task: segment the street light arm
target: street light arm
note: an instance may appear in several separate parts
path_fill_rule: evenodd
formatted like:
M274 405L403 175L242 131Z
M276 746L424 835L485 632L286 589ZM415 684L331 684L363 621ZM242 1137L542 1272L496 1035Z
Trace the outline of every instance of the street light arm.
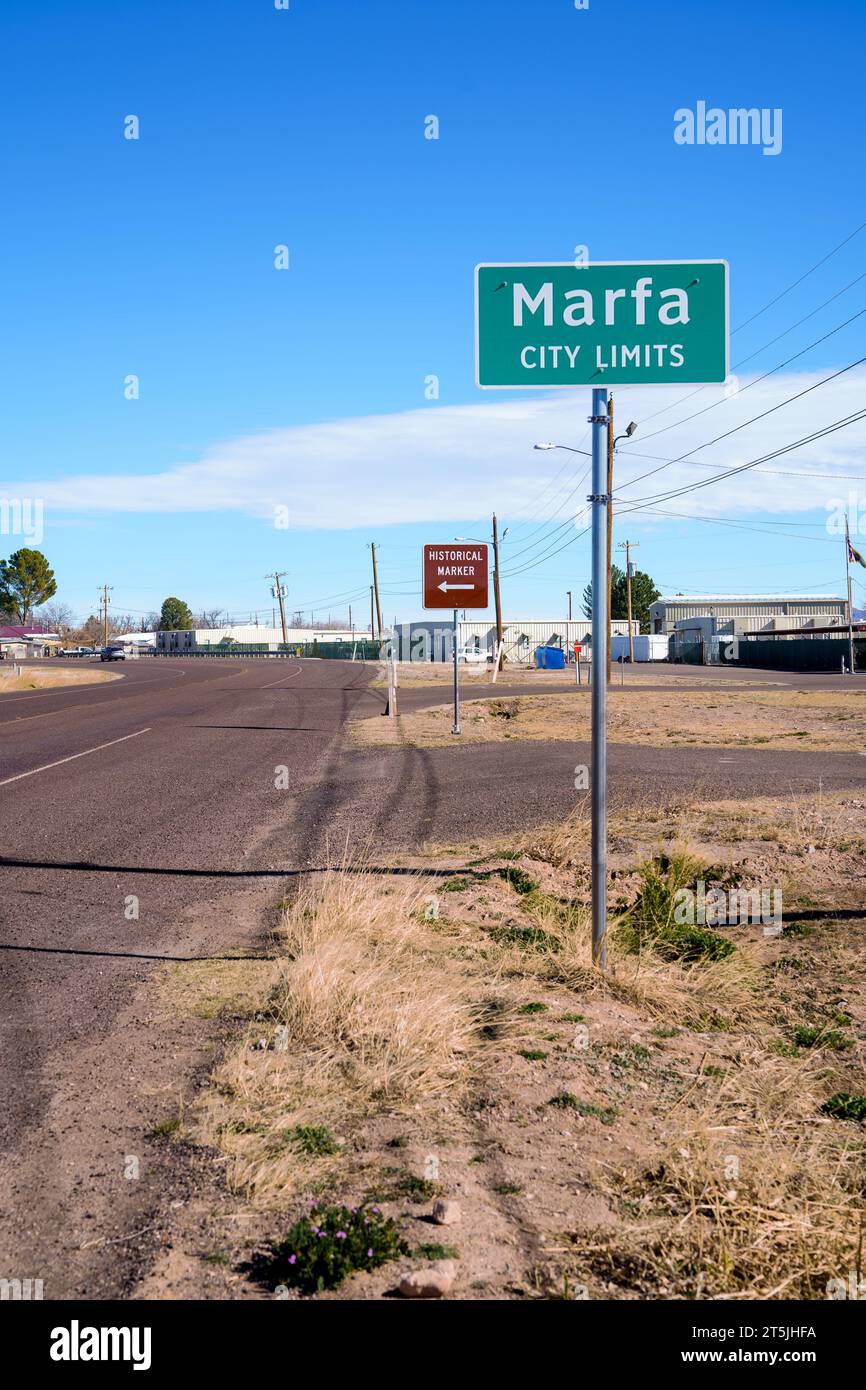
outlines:
M552 449L560 449L591 458L590 452L580 449L576 449L565 445L550 443L542 444L538 443L533 445L533 449L546 451Z

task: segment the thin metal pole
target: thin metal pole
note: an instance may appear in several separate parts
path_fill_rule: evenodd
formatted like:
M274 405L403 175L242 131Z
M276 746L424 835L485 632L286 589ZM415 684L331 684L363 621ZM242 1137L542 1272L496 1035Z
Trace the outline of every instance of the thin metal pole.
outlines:
M847 513L846 512L845 527L846 581L847 585L848 611L849 665L851 674L854 674L853 616L852 593L852 587L850 573L850 545Z
M605 489L608 498L606 506L606 579L607 605L607 642L606 679L608 686L611 682L611 629L612 607L612 504L614 453L614 403L612 395L607 402L607 485Z
M453 719L452 734L457 735L461 734L460 721L458 667L458 610L454 608L453 615Z
M493 513L492 524L493 547L494 553L494 592L496 619L497 649L497 670L503 670L503 628L500 581L499 540L497 518Z
M607 486L608 466L607 447L608 441L607 390L595 387L592 392L592 496L592 668L591 695L592 761L591 793L592 813L592 960L604 970L607 963L605 938L607 913L607 751L606 742L608 643L608 490Z

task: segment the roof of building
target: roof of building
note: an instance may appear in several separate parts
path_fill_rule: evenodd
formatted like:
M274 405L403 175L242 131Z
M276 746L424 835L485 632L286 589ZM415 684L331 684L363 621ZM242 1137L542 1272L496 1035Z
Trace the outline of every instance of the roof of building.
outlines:
M46 636L52 636L44 626L38 625L6 625L0 626L0 638L16 640L24 640L29 636L41 637Z
M846 601L837 595L811 594L771 594L704 594L696 595L682 594L664 595L653 602L658 603L700 603L704 604L723 603L807 602L827 602L838 603Z

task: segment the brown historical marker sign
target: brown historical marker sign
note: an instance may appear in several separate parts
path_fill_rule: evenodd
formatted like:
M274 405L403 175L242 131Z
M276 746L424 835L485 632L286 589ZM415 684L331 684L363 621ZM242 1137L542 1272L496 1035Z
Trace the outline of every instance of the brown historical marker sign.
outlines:
M485 609L488 605L488 545L480 543L453 543L449 544L426 544L423 548L423 608L428 609Z

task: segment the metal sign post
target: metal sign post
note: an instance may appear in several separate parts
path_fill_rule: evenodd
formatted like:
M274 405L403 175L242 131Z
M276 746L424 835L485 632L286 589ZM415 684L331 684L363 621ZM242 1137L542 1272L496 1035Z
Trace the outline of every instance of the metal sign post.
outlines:
M460 721L459 698L458 653L458 637L459 633L458 620L458 610L454 608L453 615L453 717L452 734L457 735L461 733Z
M606 967L605 937L607 910L607 677L610 646L608 624L610 570L607 537L611 485L608 480L607 448L609 387L623 385L701 385L725 382L728 376L728 266L725 260L695 261L482 263L475 273L476 381L478 388L514 390L592 387L592 645L587 670L592 709L592 957L597 966Z
M589 499L592 510L592 664L595 677L591 682L591 696L592 918L592 960L602 968L606 968L607 871L607 744L606 740L607 686L603 676L608 656L607 510L607 390L596 388L592 392L592 414L589 421L592 427L592 493Z

